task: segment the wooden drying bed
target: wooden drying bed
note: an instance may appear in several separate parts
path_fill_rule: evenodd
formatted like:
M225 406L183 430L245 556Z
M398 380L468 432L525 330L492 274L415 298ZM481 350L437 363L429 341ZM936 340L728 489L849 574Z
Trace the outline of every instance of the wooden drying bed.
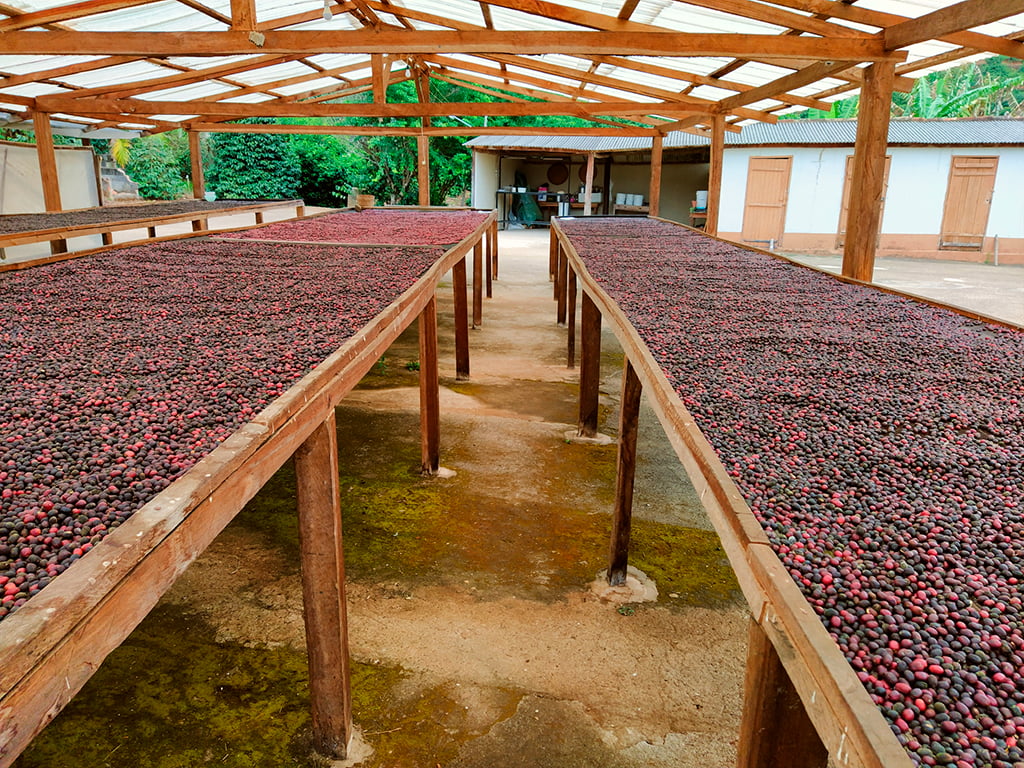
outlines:
M281 208L295 208L297 217L304 214L304 202L300 199L285 200L208 202L203 200L189 200L118 206L109 206L60 212L0 216L0 257L6 247L50 241L52 254L67 253L67 239L101 234L105 246L112 243L111 232L146 228L148 237L137 241L155 238L157 226L191 221L193 230L197 232L207 230L209 217L243 213L253 213L257 224L263 223L264 212Z
M745 695L746 705L738 747L740 768L783 766L790 768L822 768L829 759L836 767L909 768L913 763L773 549L763 529L659 365L618 304L599 286L558 221L552 227L551 253L559 322L569 325L569 365L575 358L575 308L577 284L581 289L580 370L580 435L596 434L601 324L603 318L622 346L626 356L621 409L619 466L609 579L625 575L632 498L636 426L641 388L645 388L653 407L719 535L752 614Z
M107 656L138 625L162 595L277 470L294 454L296 462L300 536L315 747L326 756L344 757L351 734L350 703L334 408L397 338L418 317L420 328L422 464L428 474L438 468L439 424L435 288L449 269L454 273L458 373L468 375L468 316L466 255L494 242L495 218L492 212L471 234L447 251L409 288L314 369L108 535L76 564L0 624L0 767L9 767L31 740L71 700Z

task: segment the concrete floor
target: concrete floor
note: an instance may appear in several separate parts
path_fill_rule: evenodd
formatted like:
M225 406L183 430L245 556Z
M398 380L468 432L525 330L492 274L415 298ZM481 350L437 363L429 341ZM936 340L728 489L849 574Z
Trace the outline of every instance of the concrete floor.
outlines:
M879 258L876 262L873 281L880 285L974 311L1024 326L1024 265L995 265L954 261L902 258ZM796 261L838 274L841 270L842 256L784 253Z

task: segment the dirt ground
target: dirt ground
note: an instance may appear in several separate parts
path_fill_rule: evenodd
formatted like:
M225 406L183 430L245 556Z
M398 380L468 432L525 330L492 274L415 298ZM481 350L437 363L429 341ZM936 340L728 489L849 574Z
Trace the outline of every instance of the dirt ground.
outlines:
M576 371L565 368L565 329L556 327L547 274L547 232L501 232L501 275L484 307L484 327L471 331L471 380L455 382L451 285L440 288L442 465L457 473L452 478L420 478L415 326L405 333L338 410L355 722L372 753L360 765L468 768L540 768L672 766L710 768L735 764L748 615L715 536L651 410L643 407L631 563L655 580L657 602L619 605L602 601L587 588L607 559L616 447L574 444L565 439L576 421ZM21 767L51 765L60 754L94 766L312 766L302 743L309 726L304 674L304 642L291 469L286 466L165 597L157 609L25 755ZM613 336L603 337L602 432L615 436L622 357Z

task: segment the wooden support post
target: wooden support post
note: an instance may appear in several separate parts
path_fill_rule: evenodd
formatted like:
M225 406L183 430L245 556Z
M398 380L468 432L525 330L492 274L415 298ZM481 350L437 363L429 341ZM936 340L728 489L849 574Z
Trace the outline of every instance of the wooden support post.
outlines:
M648 201L649 201L649 216L658 216L660 209L661 180L662 174L663 136L659 134L653 137L652 142L652 149L650 171L650 181Z
M497 280L499 276L498 266L499 262L498 255L498 230L497 221L492 223L490 230L492 243L492 279Z
M725 134L725 121L724 116L715 116L712 120L712 131L710 149L710 158L707 207L706 212L705 231L709 234L717 236L721 204L722 175Z
M558 272L558 250L561 246L558 241L558 236L553 228L551 231L551 238L548 243L548 280L554 281L555 276ZM559 295L556 292L555 296Z
M256 211L256 223L258 224L262 224L263 222L263 211Z
M483 256L482 243L478 240L473 249L473 327L478 329L482 324L483 275Z
M757 622L751 618L750 622L744 697L744 708L738 747L737 768L775 768L780 765L789 768L827 768L828 754L806 712L771 641Z
M304 216L305 208L304 204L296 205L296 218L300 218Z
M61 198L52 129L48 113L36 112L33 115L33 128L35 135L36 148L45 208L47 212L58 212L62 210Z
M204 172L202 162L200 139L200 133L191 130L187 132L190 157L191 172L193 195L194 199L203 199L206 193Z
M421 470L424 475L435 475L439 467L439 394L437 321L436 298L432 296L419 316L419 375L420 397L421 455Z
M191 223L192 225L192 230L195 232L204 231L208 229L208 221L206 217L201 218L193 219Z
M103 245L113 245L113 236L111 232L104 232L100 234Z
M584 201L583 216L592 216L592 196L595 160L595 153L588 153L586 163L585 183L584 192Z
M578 436L592 438L597 435L601 350L601 314L596 304L584 290L581 297L580 364L580 383Z
M386 63L384 55L378 53L370 54L371 66L371 77L373 101L376 104L383 104L387 102L388 73L385 71Z
M636 449L640 401L642 392L642 385L631 363L627 357L624 367L620 409L620 421L617 463L616 493L607 578L611 587L625 583L627 572L636 460Z
M555 286L556 284L556 300L557 314L556 321L558 325L563 326L566 324L567 316L567 287L568 263L567 256L560 247Z
M157 235L155 226L147 227L147 234L149 238L155 238Z
M490 236L490 229L482 235L486 255L484 268L485 274L486 298L493 298L493 259L494 257L492 240Z
M576 338L576 316L577 294L577 279L575 271L571 267L568 269L567 314L568 341L567 346L567 367L571 369L575 367Z
M425 207L430 206L430 175L429 152L429 136L422 134L416 137L417 142L418 194L418 205Z
M881 210L885 179L885 160L892 94L895 77L895 65L891 62L877 62L864 69L864 80L861 91L848 213L842 272L843 276L866 281L872 281L876 246L881 223Z
M305 624L308 650L314 750L327 757L345 759L352 732L352 723L346 601L339 486L337 438L334 412L318 426L295 453L295 461Z
M62 210L62 206L55 150L53 141L52 128L48 113L36 112L33 115L33 127L35 135L37 157L45 208L47 212L58 212ZM50 241L50 249L52 254L67 253L67 244L65 239L55 239Z
M469 379L470 371L469 340L468 327L468 310L466 260L462 258L452 266L454 304L456 359L456 379Z

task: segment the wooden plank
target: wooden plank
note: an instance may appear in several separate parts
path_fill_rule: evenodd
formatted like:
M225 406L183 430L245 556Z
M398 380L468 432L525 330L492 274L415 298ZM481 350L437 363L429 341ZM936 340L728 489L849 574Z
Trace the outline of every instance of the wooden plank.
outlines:
M717 235L721 204L722 174L725 137L724 117L716 116L712 121L708 190L708 196L705 225L705 230L708 234Z
M421 311L446 271L459 259L463 259L473 237L479 237L493 221L493 213L465 240L445 253L422 278L337 351L285 393L110 534L85 557L12 616L0 628L0 760L0 768L6 768L84 684L106 657L133 629L167 589L257 491L331 413L337 402L350 390Z
M376 104L383 104L387 102L386 89L387 85L385 75L385 58L382 54L376 53L370 56L372 79L373 101Z
M361 30L267 30L258 47L245 31L194 31L186 35L152 32L33 31L21 30L4 34L6 55L129 55L154 56L249 55L256 52L264 54L307 55L314 53L380 53L405 55L443 52L533 55L545 54L702 56L738 58L868 61L904 61L906 53L885 49L881 38L828 38L717 33L648 32L631 31L435 30L379 29L370 36Z
M892 93L892 83L895 73L892 64L873 64L866 69L864 85L861 90L854 158L853 180L842 268L842 275L866 281L872 280L876 247L881 223L881 209L884 192L885 162Z
M482 326L483 286L483 260L482 243L478 240L473 249L473 327L478 328Z
M430 174L429 151L429 139L426 135L420 134L417 138L418 201L420 206L430 206Z
M839 223L837 234L836 248L840 250L844 247L847 223L849 218L849 205L853 181L854 155L849 155L846 159ZM884 216L884 205L887 191L891 159L891 155L886 155L883 179L883 187L880 216Z
M652 139L648 204L650 216L659 216L662 173L663 136L659 135Z
M62 210L61 197L52 131L49 115L43 112L34 112L33 117L33 125L38 163L40 174L45 207L47 212L57 212Z
M190 158L191 176L193 192L193 197L199 199L204 198L206 191L200 141L200 135L197 131L187 131ZM261 217L261 212L257 211L257 217Z
M780 765L789 768L827 768L828 754L806 712L802 703L779 658L778 653L759 624L751 618L749 625L743 716L737 747L737 768L773 768Z
M348 126L216 123L198 120L187 124L190 130L214 133L240 133L318 135L358 135L413 136L418 135L439 136L466 135L466 127L434 127L426 128L415 126ZM473 136L494 135L596 136L651 136L658 132L653 129L624 125L620 128L591 127L567 128L563 126L552 126L537 125L527 126L473 127Z
M470 373L468 300L467 293L467 278L465 257L454 264L452 268L453 282L456 360L456 380L469 379Z
M601 343L601 312L585 288L581 300L580 379L578 436L588 438L596 437L598 428Z
M845 62L836 63L831 57L825 57L827 60L814 63L795 72L720 101L718 112L722 114L735 113L737 108L766 99L773 99L778 94L797 89L830 76L849 67Z
M983 248L998 164L999 156L970 156L954 155L951 159L940 234L939 248L971 249L979 251Z
M575 367L576 361L576 329L577 297L578 293L576 273L570 265L567 269L568 281L567 279L567 367L571 369Z
M485 261L484 267L485 279L485 294L488 299L493 298L494 262L495 257L493 240L491 230L488 231L484 239Z
M498 236L497 221L495 220L492 224L489 231L492 244L492 278L496 281L499 277L499 259Z
M557 270L558 250L560 243L555 230L551 229L549 232L549 257L548 262L549 280L554 281ZM557 299L557 292L553 297Z
M296 486L305 629L309 667L309 678L314 752L329 758L345 759L352 734L352 709L342 526L339 490L337 434L335 413L332 408L327 419L316 427L295 453Z
M424 475L435 475L439 468L440 413L439 398L438 345L436 297L431 297L419 316L419 382L420 404L421 454L421 470Z
M890 49L896 49L987 24L1017 14L1024 13L1024 0L964 0L956 4L944 7L922 16L887 27L883 33L884 45Z
M620 409L620 413L615 500L607 577L610 586L622 585L626 580L630 540L633 497L636 463L636 452L639 412L642 390L642 385L628 357L624 364Z
M73 113L86 108L90 115L114 115L195 114L228 119L250 117L256 114L268 117L373 117L384 118L446 116L455 112L465 116L571 115L586 118L593 115L689 114L706 108L687 103L678 103L627 101L590 102L464 103L337 103L326 104L311 102L288 103L278 100L255 104L228 102L211 103L194 101L153 101L138 99L96 98L83 103L64 96L45 96L37 99L48 111ZM332 93L324 98L332 98L337 94Z

